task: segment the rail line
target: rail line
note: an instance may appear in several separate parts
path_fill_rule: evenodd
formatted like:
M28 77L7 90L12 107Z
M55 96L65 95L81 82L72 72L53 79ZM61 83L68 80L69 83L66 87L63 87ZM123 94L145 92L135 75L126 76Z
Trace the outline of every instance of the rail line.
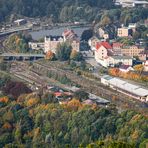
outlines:
M48 65L46 64L42 64L38 62L35 62L34 65L38 67L35 67L38 69L39 67L39 71L38 72L42 75L46 75L48 71L53 71L57 72L57 73L62 75L64 74L70 79L81 86L83 89L89 92L102 97L110 101L114 102L118 105L124 104L125 106L129 106L134 109L136 110L138 108L144 108L144 103L143 103L128 96L111 89L103 85L99 82L96 82L77 75L71 72L64 70L61 69L56 67L52 67L54 66L48 63ZM36 69L33 70L36 71Z

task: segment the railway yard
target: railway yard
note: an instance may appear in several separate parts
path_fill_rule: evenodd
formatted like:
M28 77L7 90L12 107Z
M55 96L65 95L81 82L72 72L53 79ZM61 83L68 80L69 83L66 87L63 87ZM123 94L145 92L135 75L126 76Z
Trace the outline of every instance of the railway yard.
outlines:
M107 100L108 100L114 104L116 104L117 107L121 109L126 109L131 108L134 110L139 110L137 111L148 113L147 108L147 104L134 99L113 90L101 84L100 80L98 78L97 82L96 80L87 78L83 76L78 76L75 72L68 70L62 69L63 65L55 62L48 62L36 61L38 62L33 62L30 66L30 63L26 62L15 62L10 65L12 65L10 71L11 74L17 77L25 82L32 90L36 91L42 88L46 89L48 85L52 85L67 89L67 90L71 91L73 86L65 85L67 84L62 84L56 80L52 78L49 78L47 75L48 72L54 71L54 73L58 73L60 75L66 75L66 77L76 84L80 86L81 89L85 90L85 91L101 97Z

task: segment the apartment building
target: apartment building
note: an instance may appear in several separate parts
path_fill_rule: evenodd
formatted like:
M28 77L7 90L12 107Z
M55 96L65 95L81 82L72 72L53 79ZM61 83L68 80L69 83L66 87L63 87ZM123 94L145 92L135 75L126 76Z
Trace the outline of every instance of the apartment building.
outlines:
M141 57L142 55L143 53L144 55L145 49L146 48L141 48L135 45L131 46L123 46L121 49L121 54L133 57Z
M44 40L44 51L45 53L49 51L50 50L54 53L56 53L56 49L59 43L60 44L64 42L64 40L63 36L46 36Z
M119 37L125 37L132 36L132 29L127 27L121 27L123 28L118 28L117 35Z

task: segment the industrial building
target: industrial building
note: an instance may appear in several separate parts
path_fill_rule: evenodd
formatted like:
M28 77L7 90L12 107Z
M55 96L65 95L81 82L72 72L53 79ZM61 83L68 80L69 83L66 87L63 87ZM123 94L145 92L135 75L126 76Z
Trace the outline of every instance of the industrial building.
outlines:
M148 102L148 89L142 88L141 86L133 84L130 83L125 81L118 78L112 77L108 75L106 75L101 78L101 83L103 83L103 84L108 86L115 90L117 90L117 91L125 94L131 97L139 100L143 102Z

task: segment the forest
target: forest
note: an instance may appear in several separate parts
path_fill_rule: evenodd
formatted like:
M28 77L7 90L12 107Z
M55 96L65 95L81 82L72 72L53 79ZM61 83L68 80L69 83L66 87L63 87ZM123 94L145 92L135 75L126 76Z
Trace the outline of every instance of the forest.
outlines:
M58 20L64 20L64 21L69 19L67 16L71 17L72 15L76 22L76 20L87 16L88 19L91 19L88 17L94 18L91 16L94 16L97 11L101 9L109 9L113 7L113 1L111 0L28 0L30 1L22 0L0 0L0 21L1 21L5 20L7 16L10 16L10 14L16 14L25 16L30 17L40 17L47 16L52 18L57 21Z
M137 22L146 19L148 16L148 9L146 8L129 8L131 9L121 8L114 5L113 0L51 0L32 0L28 1L22 0L0 0L0 23L6 21L10 19L11 21L11 16L12 14L17 16L18 17L24 16L29 17L36 17L41 18L45 17L50 18L54 22L72 22L76 21L85 22L93 22L95 19L95 22L100 22L102 26L103 25L109 24L114 22L118 23L122 23L126 25L129 23L134 22L132 23Z
M59 104L55 97L53 93L47 93L43 94L42 92L32 92L21 82L12 82L10 77L3 75L0 80L2 91L0 98L0 147L13 148L28 147L41 148L48 147L61 148L65 147L70 148L96 148L118 148L122 147L127 148L145 148L148 141L148 117L141 114L131 110L126 110L119 112L115 105L111 104L107 107L108 108L95 105L85 105L82 101L87 93L80 95L77 92L74 96L73 99L63 104Z

